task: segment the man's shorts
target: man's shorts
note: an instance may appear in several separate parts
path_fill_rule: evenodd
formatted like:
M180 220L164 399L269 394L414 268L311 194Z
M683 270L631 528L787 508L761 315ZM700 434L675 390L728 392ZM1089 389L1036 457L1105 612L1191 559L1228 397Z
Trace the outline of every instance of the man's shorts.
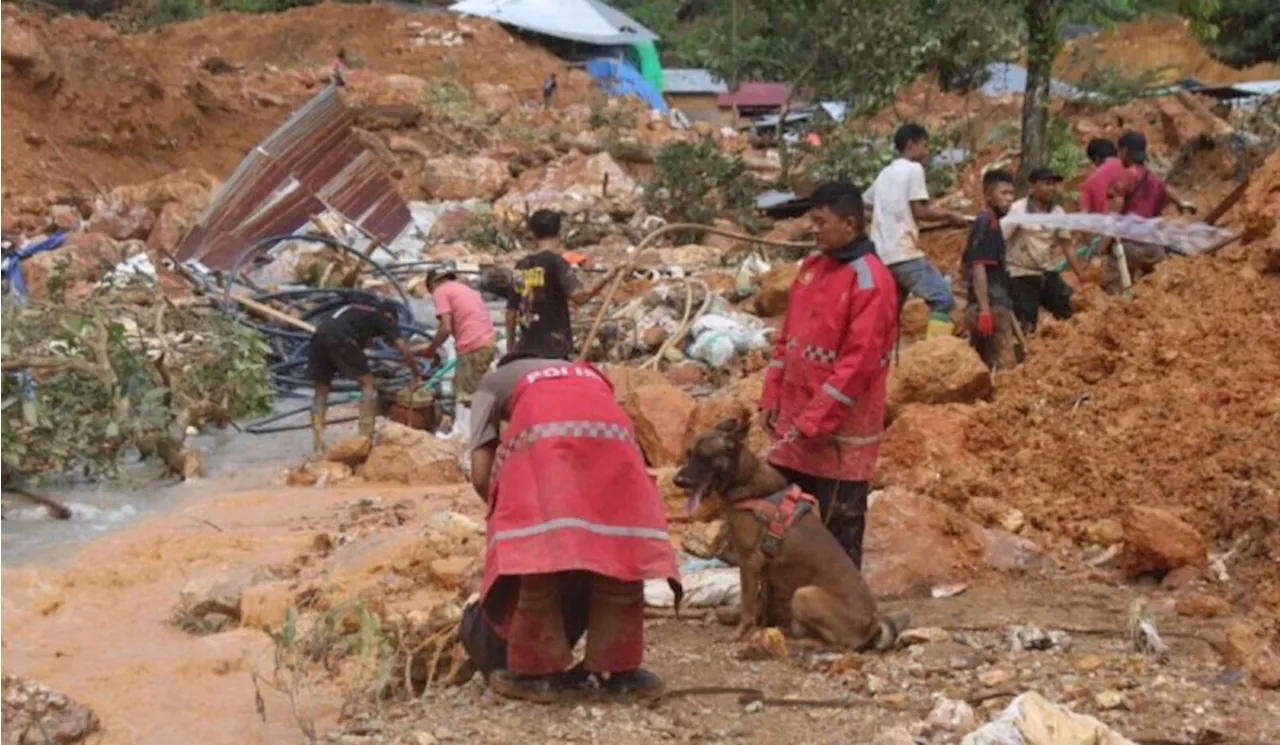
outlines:
M474 394L478 388L480 381L487 372L494 358L496 351L492 342L483 347L458 355L453 384L454 397L458 404L469 405Z
M1015 348L1016 338L1013 330L1014 318L1011 308L996 304L991 310L994 324L993 334L984 337L977 333L978 304L974 303L967 306L965 310L965 320L971 346L990 369L1011 369L1017 361Z
M1135 282L1153 270L1155 266L1168 258L1168 253L1165 248L1147 243L1131 242L1123 242L1125 258L1131 272L1131 280ZM1106 291L1114 294L1123 291L1123 286L1118 264L1113 254L1106 257L1103 287Z
M312 336L309 350L308 367L310 378L313 383L328 384L336 377L354 380L371 372L365 351L356 340L349 338L318 332Z

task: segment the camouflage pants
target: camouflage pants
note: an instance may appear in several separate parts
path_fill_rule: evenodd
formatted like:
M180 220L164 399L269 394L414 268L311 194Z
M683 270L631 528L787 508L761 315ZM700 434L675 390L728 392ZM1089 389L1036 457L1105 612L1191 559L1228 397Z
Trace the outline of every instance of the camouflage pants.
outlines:
M480 381L487 372L495 356L495 347L492 342L486 346L458 355L453 383L453 388L455 400L458 405L469 406L473 395L478 388Z

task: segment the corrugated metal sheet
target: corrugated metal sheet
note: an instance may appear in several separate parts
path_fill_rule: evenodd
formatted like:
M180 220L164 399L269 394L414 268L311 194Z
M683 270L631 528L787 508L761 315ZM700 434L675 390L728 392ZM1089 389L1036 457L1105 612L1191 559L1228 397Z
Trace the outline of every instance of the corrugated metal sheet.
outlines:
M699 68L663 68L663 92L676 94L711 93L725 93L729 91L725 82L705 69Z
M367 151L352 132L353 114L343 103L332 85L298 108L291 117L244 158L212 201L179 248L178 259L195 259L214 269L228 269L243 248L268 235L293 232L303 226L311 216L331 208L384 244L390 243L410 221L409 211L375 157Z

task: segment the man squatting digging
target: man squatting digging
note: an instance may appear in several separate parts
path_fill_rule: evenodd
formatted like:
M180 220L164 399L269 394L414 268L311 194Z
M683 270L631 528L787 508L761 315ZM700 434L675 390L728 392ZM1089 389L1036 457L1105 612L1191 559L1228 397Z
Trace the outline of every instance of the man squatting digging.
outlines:
M660 677L643 668L643 580L665 578L681 598L675 555L670 545L665 510L655 482L647 474L632 423L616 401L611 383L593 365L510 355L482 380L472 402L471 479L478 494L487 501L486 554L480 604L469 608L461 635L473 660L486 674L505 657L505 668L488 675L492 690L507 697L547 703L584 691L593 675L608 698L646 698L660 695L664 687ZM571 670L572 649L583 629L587 637L584 662ZM586 622L565 612L586 607Z
M357 303L344 306L320 322L312 336L309 351L308 368L314 387L312 417L313 449L318 456L324 452L323 435L326 423L328 397L333 378L337 376L357 380L361 390L358 432L362 436L372 436L378 408L374 379L364 350L380 337L395 346L405 365L412 372L411 389L420 388L422 381L418 365L410 348L397 332L398 305L391 301L379 301L376 305Z
M1012 174L1002 169L993 169L983 175L983 186L986 209L978 214L971 226L966 247L962 257L962 267L966 282L967 304L965 311L966 325L971 345L990 369L1006 369L1012 365L1013 341L1013 322L1004 236L999 221L1008 211L1013 201L1014 191Z
M883 437L886 386L897 326L898 293L893 276L876 255L876 247L865 234L862 196L856 188L844 182L821 185L811 196L810 214L820 251L803 260L792 288L783 326L775 338L760 405L775 442L767 459L789 482L817 498L823 520L857 568L861 566L868 488Z

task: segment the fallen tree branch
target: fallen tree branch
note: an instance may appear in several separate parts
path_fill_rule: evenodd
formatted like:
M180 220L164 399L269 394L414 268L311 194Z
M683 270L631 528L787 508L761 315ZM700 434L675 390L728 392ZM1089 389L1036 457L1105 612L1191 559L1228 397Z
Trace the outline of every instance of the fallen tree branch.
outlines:
M38 504L48 508L53 518L61 520L66 520L72 517L72 510L64 504L49 495L33 492L23 488L8 488L7 492L22 496Z

